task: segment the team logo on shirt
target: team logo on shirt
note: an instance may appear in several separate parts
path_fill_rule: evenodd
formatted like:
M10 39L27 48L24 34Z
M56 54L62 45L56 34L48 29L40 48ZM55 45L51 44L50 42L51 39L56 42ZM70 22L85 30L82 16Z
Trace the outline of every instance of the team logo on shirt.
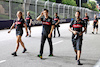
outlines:
M57 18L54 19L55 21L59 19Z
M29 20L31 18L26 18L26 20Z
M52 23L48 22L43 21L42 24L45 25L52 25L50 24Z
M94 20L94 22L97 22L97 20Z
M86 17L84 17L84 19L89 19Z
M74 23L73 28L81 28L83 26L80 24L75 24Z
M15 22L16 25L17 23L17 25L22 23L20 22Z

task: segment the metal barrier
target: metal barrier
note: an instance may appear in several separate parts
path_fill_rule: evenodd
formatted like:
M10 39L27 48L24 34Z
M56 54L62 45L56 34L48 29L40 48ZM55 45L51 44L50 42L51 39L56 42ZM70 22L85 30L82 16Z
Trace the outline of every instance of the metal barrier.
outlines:
M40 14L43 9L46 8L49 10L49 16L51 16L53 18L55 12L57 12L61 20L59 21L64 22L70 22L71 20L71 18L75 18L75 15L74 15L77 10L79 10L81 13L81 17L82 19L87 11L88 14L90 19L93 19L94 15L95 14L99 15L99 13L95 11L90 10L86 8L79 7L73 6L62 4L52 2L46 1L31 0L3 0L5 1L0 1L0 20L5 20L4 21L0 21L0 29L3 28L8 28L12 23L11 19L12 20L16 18L16 14L18 10L19 12L19 10L23 12L24 19L26 16L26 12L29 11L30 11L30 13L32 17L32 20L33 18L35 23L36 22L38 21L35 21L36 17ZM38 25L40 22L36 23L33 24ZM7 21L4 19L8 19L8 21Z
M90 10L86 8L79 7L73 6L62 4L52 2L46 1L32 0L7 0L3 1L0 1L0 10L1 8L0 13L0 19L5 19L3 20L8 19L15 19L16 18L16 14L18 10L22 11L25 18L26 14L27 13L25 12L30 11L32 18L35 19L45 7L46 8L49 10L49 14L52 18L53 17L55 12L57 12L60 18L66 18L64 19L70 18L74 18L75 16L74 15L77 10L79 10L81 13L81 18L83 18L85 13L87 12L91 19L92 17L93 19L94 14L100 14L98 12Z

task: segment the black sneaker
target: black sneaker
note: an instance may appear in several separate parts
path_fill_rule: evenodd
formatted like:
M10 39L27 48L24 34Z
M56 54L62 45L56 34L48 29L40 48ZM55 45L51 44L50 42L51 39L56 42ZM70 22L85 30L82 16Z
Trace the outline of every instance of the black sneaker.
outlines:
M26 48L25 48L22 53L24 53L28 50Z
M42 59L42 55L37 55L37 58L38 56L41 60Z
M52 37L55 38L55 37L56 36Z
M31 35L28 36L31 37Z
M51 56L53 56L53 54L48 55Z
M77 60L77 56L76 54L75 60Z
M24 36L27 37L27 36L28 35Z
M95 33L98 34L98 32Z
M77 60L78 65L83 65L82 62L81 64L79 59L78 62Z
M59 36L57 37L60 37L60 33Z
M14 56L17 56L16 52L15 52L11 54Z
M91 33L94 34L94 32Z

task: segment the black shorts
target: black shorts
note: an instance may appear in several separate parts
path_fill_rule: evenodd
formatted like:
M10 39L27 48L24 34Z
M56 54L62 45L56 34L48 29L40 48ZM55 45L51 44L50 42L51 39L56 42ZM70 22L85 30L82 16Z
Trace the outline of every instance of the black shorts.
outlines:
M60 27L59 23L58 25L55 25L55 27Z
M94 29L99 27L97 26L99 25L94 24L93 27Z
M16 31L16 36L20 35L21 37L23 34L23 30L19 30L21 31Z
M73 48L76 50L81 50L83 37L81 36L80 36L76 39L73 38L72 40Z
M31 30L31 26L27 25L28 29Z

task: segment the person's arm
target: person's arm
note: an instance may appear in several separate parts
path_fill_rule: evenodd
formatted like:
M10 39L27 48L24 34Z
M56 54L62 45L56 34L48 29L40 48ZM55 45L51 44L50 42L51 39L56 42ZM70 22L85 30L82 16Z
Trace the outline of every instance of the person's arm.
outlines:
M26 18L25 21L26 23Z
M9 31L7 32L10 33L13 28L14 28L15 24L16 23L13 23Z
M58 16L58 21L55 25L59 24L60 21Z
M51 37L51 35L54 28L54 25L52 25L52 27L48 36L50 39Z
M88 23L89 21L89 16L88 18Z
M28 32L26 23L24 23L25 28L27 36L28 36Z
M98 24L98 19L96 24L97 26Z
M71 26L70 28L69 26L69 31L72 32L75 36L77 33L77 31L72 30Z
M58 21L55 25L59 24L60 20L58 18Z
M32 23L32 19L30 19L30 23L29 25L30 27Z
M79 34L80 36L86 31L86 27L84 27L84 31L83 31Z
M86 27L84 21L83 22L84 31L83 29L82 33L81 31L79 35L81 36L86 30Z
M36 19L36 20L41 21L41 17L43 16L43 12L41 12L41 13Z
M74 21L75 20L71 21L70 28L69 26L69 31L73 33L75 36L77 33L77 31L74 31L72 28Z

